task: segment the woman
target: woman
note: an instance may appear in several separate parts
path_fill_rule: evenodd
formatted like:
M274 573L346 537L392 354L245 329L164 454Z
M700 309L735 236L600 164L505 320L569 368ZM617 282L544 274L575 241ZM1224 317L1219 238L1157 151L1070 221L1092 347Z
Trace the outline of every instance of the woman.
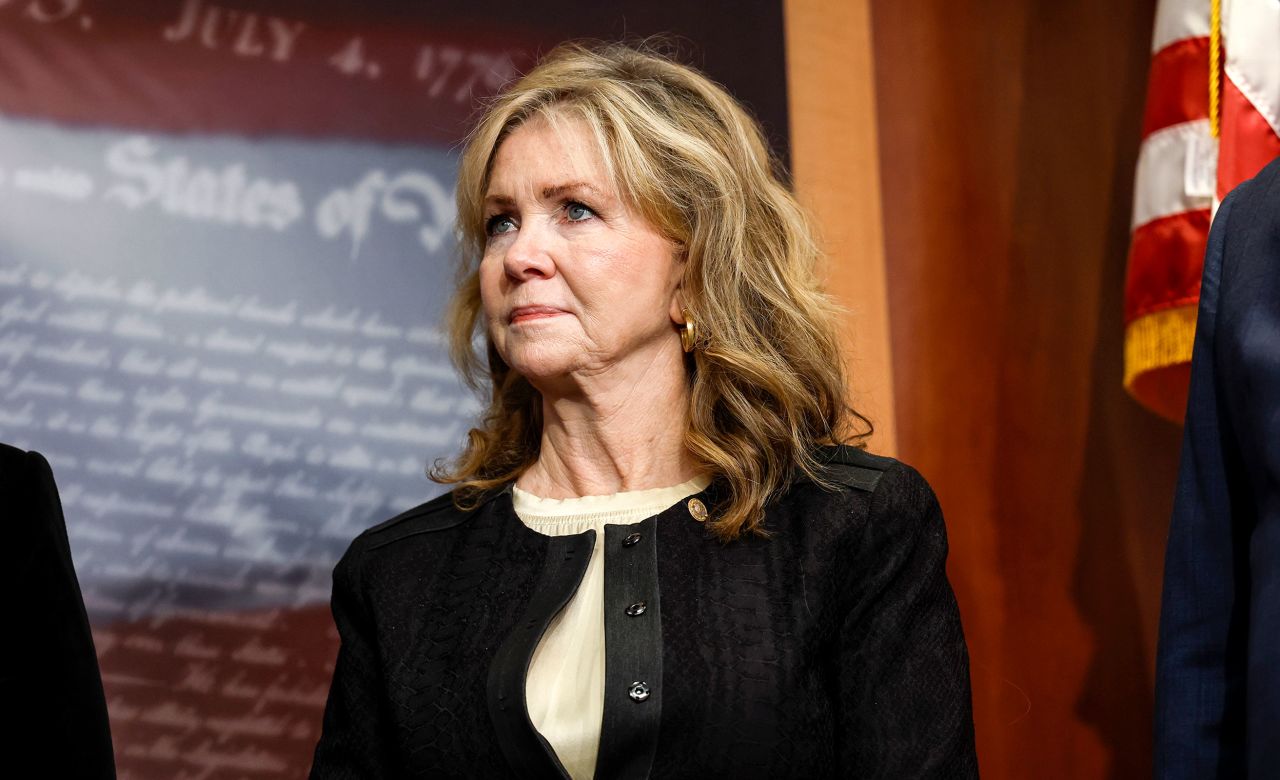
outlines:
M976 776L966 651L953 595L945 577L946 535L937 503L925 481L907 465L835 444L863 420L846 407L834 309L814 278L818 252L804 217L774 168L758 126L725 91L689 68L624 46L559 47L490 106L464 149L457 187L464 278L450 314L454 357L466 377L489 393L489 405L457 462L433 475L455 490L360 535L335 569L333 608L342 643L313 770L314 777L963 777ZM472 349L477 332L485 335L484 361Z

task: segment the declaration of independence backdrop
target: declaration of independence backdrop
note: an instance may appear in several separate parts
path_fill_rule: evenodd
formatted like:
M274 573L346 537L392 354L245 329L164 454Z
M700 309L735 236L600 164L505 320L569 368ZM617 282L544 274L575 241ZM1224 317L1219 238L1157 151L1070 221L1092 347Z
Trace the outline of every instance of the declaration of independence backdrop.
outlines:
M301 777L309 764L337 644L327 609L332 564L359 530L440 492L423 474L431 460L455 452L478 405L458 382L447 359L438 320L452 283L453 176L459 141L480 102L561 39L676 33L683 59L704 68L752 107L785 157L787 125L781 6L773 2L548 3L208 2L204 0L0 0L0 440L47 455L60 484L74 555L100 658L121 777Z

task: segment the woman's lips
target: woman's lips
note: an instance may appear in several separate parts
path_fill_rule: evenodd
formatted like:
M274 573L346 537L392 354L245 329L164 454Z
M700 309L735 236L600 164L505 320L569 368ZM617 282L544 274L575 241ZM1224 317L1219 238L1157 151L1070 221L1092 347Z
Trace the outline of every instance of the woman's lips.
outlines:
M509 322L513 324L562 315L568 313L563 310L548 306L535 305L518 307L512 311L509 318Z

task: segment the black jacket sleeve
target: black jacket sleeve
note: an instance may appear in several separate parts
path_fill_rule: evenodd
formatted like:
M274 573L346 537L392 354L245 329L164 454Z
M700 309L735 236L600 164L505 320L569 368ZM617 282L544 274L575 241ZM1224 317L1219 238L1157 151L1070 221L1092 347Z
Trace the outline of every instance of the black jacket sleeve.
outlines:
M394 754L390 746L389 719L386 715L385 694L373 620L359 586L358 578L361 540L357 539L334 569L331 608L340 639L340 646L323 719L322 733L316 748L310 776L314 778L379 778L396 776L395 768L388 764Z
M87 615L73 562L59 495L49 464L42 456L0 444L0 514L7 541L0 562L0 608L5 616L5 641L0 644L0 748L3 766L39 766L48 777L115 778L114 759L104 692Z
M945 574L947 539L940 506L926 481L911 468L898 463L885 474L874 495L868 519L848 552L851 603L839 631L837 653L839 753L844 776L866 778L969 778L977 775L967 652L956 601Z

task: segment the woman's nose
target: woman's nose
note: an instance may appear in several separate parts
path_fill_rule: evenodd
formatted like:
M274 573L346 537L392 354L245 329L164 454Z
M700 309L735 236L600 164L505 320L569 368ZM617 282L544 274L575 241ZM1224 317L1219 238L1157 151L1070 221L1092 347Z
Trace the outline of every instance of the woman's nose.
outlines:
M522 281L537 278L548 278L557 273L553 253L554 236L545 227L526 223L520 230L508 247L504 257L504 266L506 274L511 278Z

